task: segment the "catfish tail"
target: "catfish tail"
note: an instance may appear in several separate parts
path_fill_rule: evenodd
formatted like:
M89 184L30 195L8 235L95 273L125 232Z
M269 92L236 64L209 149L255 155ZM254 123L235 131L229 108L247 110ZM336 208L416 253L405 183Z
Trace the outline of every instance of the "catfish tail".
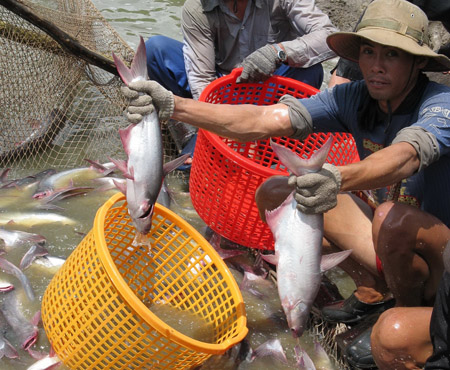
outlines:
M312 155L309 159L304 159L298 156L297 154L286 147L280 145L270 140L270 144L275 153L278 157L282 164L284 164L294 175L299 176L307 173L319 171L326 160L331 146L333 141L333 137L331 135L328 140L323 144L321 148L314 153Z
M122 60L117 56L114 53L112 54L116 67L121 78L127 86L131 81L139 79L144 80L148 80L147 60L145 43L141 35L139 44L134 57L131 64L131 68L128 68Z

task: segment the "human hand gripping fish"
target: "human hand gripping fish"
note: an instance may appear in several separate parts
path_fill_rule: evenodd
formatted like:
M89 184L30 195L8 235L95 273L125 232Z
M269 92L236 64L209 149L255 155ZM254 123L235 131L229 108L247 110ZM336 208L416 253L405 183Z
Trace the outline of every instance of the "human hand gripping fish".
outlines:
M127 161L112 160L123 173L126 180L125 184L117 182L116 186L126 197L129 214L137 230L135 244L148 244L148 240L144 237L151 229L154 206L162 185L163 179L166 174L183 164L188 155L180 157L168 163L163 165L163 153L162 138L158 113L154 110L145 113L140 121L131 124L125 129L118 130L125 151L128 157ZM129 91L134 99L152 99L147 95L143 95L132 89L136 87L140 91L145 90L145 84L152 83L148 78L145 45L142 36L130 69L125 65L123 61L113 53L113 57L118 71L124 83L130 87Z
M280 300L288 322L289 327L294 337L300 337L306 328L312 306L319 290L322 273L343 261L352 251L346 251L328 255L322 257L323 219L323 214L305 214L298 209L294 195L295 189L287 184L288 178L284 177L285 186L281 192L279 188L283 180L279 175L266 180L258 189L256 193L256 199L260 213L264 212L266 220L273 234L275 242L275 254L261 256L268 262L277 265L277 283ZM326 159L332 143L332 137L323 146L308 159L302 159L289 149L271 141L271 146L280 160L294 175L299 176L319 171ZM291 191L282 203L274 209L274 199L280 199Z

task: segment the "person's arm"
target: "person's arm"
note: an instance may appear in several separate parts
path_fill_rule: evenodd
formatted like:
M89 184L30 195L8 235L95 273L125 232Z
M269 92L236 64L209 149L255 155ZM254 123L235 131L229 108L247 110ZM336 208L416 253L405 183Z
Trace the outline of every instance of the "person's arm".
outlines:
M294 131L292 127L287 106L283 104L278 104L266 106L244 105L212 104L174 96L175 102L175 106L172 118L218 134L218 135L242 141L251 141L265 139L274 136L288 136L292 135Z
M364 190L370 190L392 185L414 174L419 168L420 164L419 157L414 147L410 144L406 142L399 142L385 148L372 154L361 161L338 168L341 175L341 191Z
M313 0L298 0L290 1L280 0L281 6L284 7L290 21L297 31L299 36L293 40L281 42L287 53L289 65L293 67L309 67L329 59L335 57L335 53L329 48L326 42L327 35L339 31L331 22L328 16L319 9Z
M196 0L187 0L183 7L181 21L182 19L183 45L183 52L188 80L193 98L197 100L203 90L208 84L216 79L215 55L214 40L214 34L210 27L208 20L202 9L200 1Z

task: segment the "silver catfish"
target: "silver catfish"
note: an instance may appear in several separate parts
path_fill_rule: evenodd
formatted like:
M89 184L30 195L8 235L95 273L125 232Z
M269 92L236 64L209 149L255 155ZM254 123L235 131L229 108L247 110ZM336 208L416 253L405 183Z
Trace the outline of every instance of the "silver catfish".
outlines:
M273 234L275 242L275 254L262 256L265 260L277 266L277 283L280 300L288 322L289 327L294 337L300 337L306 328L311 308L319 290L321 278L321 273L338 264L348 256L351 251L340 252L321 258L323 231L323 214L308 215L301 212L296 208L297 203L294 198L294 192L290 188L291 192L281 205L274 209L265 209L265 219ZM291 172L297 176L319 171L325 161L332 142L331 137L323 146L308 159L302 159L289 149L271 141L271 146L280 160ZM270 198L270 194L263 196L259 195L259 199ZM270 177L266 182L270 182ZM269 185L269 189L274 187Z
M126 164L118 161L113 161L122 171L126 179L125 187L118 182L117 186L126 196L129 214L137 230L144 235L150 231L154 206L162 185L164 175L181 165L188 156L179 157L163 166L163 153L162 138L159 119L155 110L146 116L137 124L131 124L125 129L119 131L122 143L128 158ZM120 58L112 54L118 71L123 81L127 85L131 82L142 80L148 80L147 63L145 45L142 36L130 68L127 67Z

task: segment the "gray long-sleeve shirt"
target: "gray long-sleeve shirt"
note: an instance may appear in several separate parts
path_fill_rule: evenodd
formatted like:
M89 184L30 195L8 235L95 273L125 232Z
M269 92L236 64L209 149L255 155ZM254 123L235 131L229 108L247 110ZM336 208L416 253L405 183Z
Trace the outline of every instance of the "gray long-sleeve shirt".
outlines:
M238 67L244 58L257 49L267 44L282 43L287 53L289 65L293 67L309 67L336 56L326 45L326 37L337 30L326 15L316 6L314 0L249 0L242 21L226 6L223 0L186 0L182 12L182 28L184 40L183 51L188 79L194 99L198 99L203 89L216 78L216 70L223 74L228 74L234 68Z

